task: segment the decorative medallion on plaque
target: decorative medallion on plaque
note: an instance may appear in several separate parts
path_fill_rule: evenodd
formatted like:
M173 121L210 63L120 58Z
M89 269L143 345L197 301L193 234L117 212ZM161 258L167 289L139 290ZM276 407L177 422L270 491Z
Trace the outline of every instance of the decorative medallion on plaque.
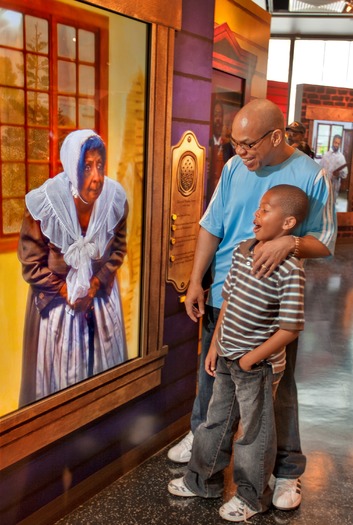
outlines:
M193 132L187 131L176 146L172 147L172 169L170 234L167 281L172 283L177 291L184 292L187 287L192 268L194 255L199 228L199 221L201 217L203 201L203 189L205 158L205 148L200 146Z

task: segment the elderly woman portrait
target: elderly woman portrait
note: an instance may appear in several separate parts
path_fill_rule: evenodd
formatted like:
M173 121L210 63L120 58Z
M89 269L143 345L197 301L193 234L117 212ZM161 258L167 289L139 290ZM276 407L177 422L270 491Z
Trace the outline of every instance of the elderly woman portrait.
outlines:
M69 134L64 141L60 153L63 172L48 180L42 186L26 194L26 210L20 234L18 253L24 279L30 285L25 320L20 406L30 403L124 362L127 358L127 353L123 317L116 273L123 261L126 250L126 223L128 208L125 192L119 183L105 176L106 149L102 140L93 130L78 130Z

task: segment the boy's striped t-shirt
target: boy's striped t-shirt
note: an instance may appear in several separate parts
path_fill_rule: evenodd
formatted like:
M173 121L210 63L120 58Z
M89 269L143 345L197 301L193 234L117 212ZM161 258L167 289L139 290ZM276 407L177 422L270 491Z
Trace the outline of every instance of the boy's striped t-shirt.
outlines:
M245 352L251 351L270 338L278 329L291 330L304 330L304 294L305 276L302 262L291 255L277 267L270 277L258 279L251 273L253 260L252 249L257 240L250 239L238 245L233 252L232 265L224 284L222 293L223 297L228 303L217 337L217 349L218 355L232 359L240 358ZM285 347L283 350L270 356L267 360L272 366L275 373L282 371L285 367Z

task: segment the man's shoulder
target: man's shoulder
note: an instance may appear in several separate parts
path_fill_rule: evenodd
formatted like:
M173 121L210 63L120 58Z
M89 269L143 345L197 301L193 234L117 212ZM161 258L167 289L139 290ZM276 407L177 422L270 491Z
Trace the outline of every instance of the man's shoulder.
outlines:
M240 177L248 174L249 172L241 159L238 155L234 155L227 161L223 168L220 180L221 186L226 189L228 185L231 184Z
M295 150L293 154L289 159L290 162L300 163L317 168L319 167L319 164L312 158L308 155L307 154L303 154L304 152L299 150Z
M288 160L288 162L285 167L289 170L301 174L306 178L311 176L315 178L322 168L322 166L312 158L308 155L297 150Z

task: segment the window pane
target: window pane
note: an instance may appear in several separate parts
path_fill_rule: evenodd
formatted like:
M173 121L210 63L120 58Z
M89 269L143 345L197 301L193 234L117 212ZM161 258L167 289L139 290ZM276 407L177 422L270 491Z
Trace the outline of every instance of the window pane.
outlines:
M58 123L60 127L66 126L72 128L76 127L76 100L74 97L70 97L58 96Z
M78 45L79 53L79 61L84 62L95 63L95 37L94 33L84 30L79 29L78 33L79 41L78 39L79 47Z
M81 65L79 68L79 95L88 95L93 96L95 93L95 71L94 67Z
M0 87L0 122L10 124L24 124L24 91L20 89L8 88L4 87Z
M28 128L28 158L31 160L49 160L49 131L41 129L33 128Z
M21 199L9 199L3 200L2 206L3 216L3 234L14 234L19 232L21 225L25 207L25 203L23 198Z
M34 92L31 91L27 93L27 113L28 123L31 125L40 125L49 126L49 97L47 94Z
M349 42L350 46L349 49L348 62L347 81L347 85L352 87L353 83L353 42L351 41Z
M330 125L323 124L319 124L318 127L318 131L316 153L317 156L321 156L325 154L327 151L329 147L330 129Z
M76 68L74 63L71 63L62 61L58 61L58 86L59 92L64 93L76 93Z
M29 191L38 187L46 181L49 177L49 165L45 164L46 165L38 164L28 164L28 175L29 187Z
M49 88L49 61L47 58L27 53L26 64L27 68L26 72L27 78L27 84L28 88L38 89L47 91Z
M23 49L23 19L22 14L17 12L6 9L0 8L0 45L4 45L15 48L19 49Z
M349 41L325 41L325 47L324 62L322 66L322 84L326 85L342 86L351 87L347 85L347 76L349 52Z
M270 39L269 44L268 56L268 60L267 79L269 80L281 82L288 82L289 67L290 49L290 40L276 39Z
M79 127L82 128L95 129L95 108L94 101L86 99L79 99Z
M0 48L0 84L4 84L10 86L24 87L24 76L23 72L24 68L24 61L22 52L14 51L2 48Z
M30 16L26 15L25 19L26 35L26 49L37 53L48 54L48 24L47 20L40 18Z
M60 57L74 59L76 58L76 29L70 26L58 24L57 29L58 27L58 54Z
M5 197L20 197L20 196L24 197L26 192L25 173L25 163L3 163L2 168L2 196Z
M343 131L344 127L343 125L333 124L331 127L331 135L332 137L337 134L342 136L343 135Z
M24 129L19 127L5 126L1 126L1 161L25 161L25 148Z

